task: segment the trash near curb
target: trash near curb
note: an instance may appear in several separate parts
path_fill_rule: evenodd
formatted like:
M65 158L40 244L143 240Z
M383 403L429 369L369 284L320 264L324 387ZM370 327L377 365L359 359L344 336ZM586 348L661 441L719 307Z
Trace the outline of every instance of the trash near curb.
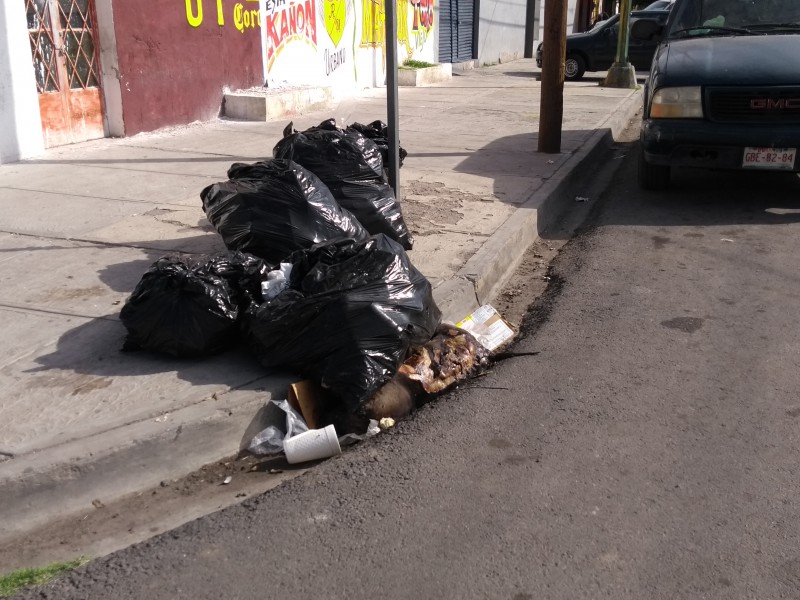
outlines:
M268 425L250 441L247 451L258 456L284 454L290 464L326 459L341 454L342 448L388 429L439 394L484 371L493 361L493 352L514 338L514 330L490 305L484 305L455 325L443 323L428 280L414 266L406 253L413 243L388 180L385 165L388 131L382 122L338 128L332 119L299 133L290 122L269 158L249 165L235 162L228 171L228 181L209 185L200 192L203 209L230 252L207 256L163 256L148 269L121 310L120 319L129 332L123 349L154 351L180 357L203 357L245 343L266 368L298 373L301 379L289 388L286 399L267 403Z

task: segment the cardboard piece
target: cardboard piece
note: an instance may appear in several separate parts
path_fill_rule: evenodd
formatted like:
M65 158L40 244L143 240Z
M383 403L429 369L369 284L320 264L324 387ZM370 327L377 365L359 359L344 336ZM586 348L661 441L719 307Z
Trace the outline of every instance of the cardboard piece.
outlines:
M288 401L291 406L302 415L309 429L320 429L322 426L320 418L320 408L324 403L326 393L324 389L310 380L305 380L290 384L288 394Z
M480 307L456 325L472 334L488 351L493 351L514 337L515 333L512 328L493 307L487 304Z

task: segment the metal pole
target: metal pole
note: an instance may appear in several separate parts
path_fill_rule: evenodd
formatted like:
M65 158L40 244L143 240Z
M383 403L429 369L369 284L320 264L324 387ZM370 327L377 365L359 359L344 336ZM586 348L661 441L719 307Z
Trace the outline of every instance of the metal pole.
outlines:
M619 31L616 58L614 63L609 70L604 84L609 87L624 88L636 88L635 68L629 63L628 56L629 34L629 26L631 7L631 0L621 0L620 6Z
M393 188L396 198L400 200L400 189L399 170L400 166L399 151L399 125L397 67L397 7L396 0L385 0L385 32L386 66L387 71L386 82L388 138L388 170L389 184Z

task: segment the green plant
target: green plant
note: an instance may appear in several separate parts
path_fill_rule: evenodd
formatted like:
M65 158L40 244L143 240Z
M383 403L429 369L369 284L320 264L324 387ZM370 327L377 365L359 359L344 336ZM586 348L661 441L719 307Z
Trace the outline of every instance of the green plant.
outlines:
M42 585L48 582L61 573L71 570L89 562L89 558L81 557L72 561L56 563L37 568L24 568L13 571L4 576L0 577L0 598L6 598L11 596L25 587Z
M425 68L435 66L434 64L423 61L421 61L410 59L408 59L403 62L403 66L409 68Z

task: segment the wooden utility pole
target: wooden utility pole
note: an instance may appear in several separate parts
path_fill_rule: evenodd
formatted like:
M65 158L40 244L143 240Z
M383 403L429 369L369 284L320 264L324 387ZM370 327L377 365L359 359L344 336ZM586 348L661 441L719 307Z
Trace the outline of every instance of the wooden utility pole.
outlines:
M545 0L545 6L543 40L538 151L546 153L560 153L563 105L564 69L566 49L567 0Z

